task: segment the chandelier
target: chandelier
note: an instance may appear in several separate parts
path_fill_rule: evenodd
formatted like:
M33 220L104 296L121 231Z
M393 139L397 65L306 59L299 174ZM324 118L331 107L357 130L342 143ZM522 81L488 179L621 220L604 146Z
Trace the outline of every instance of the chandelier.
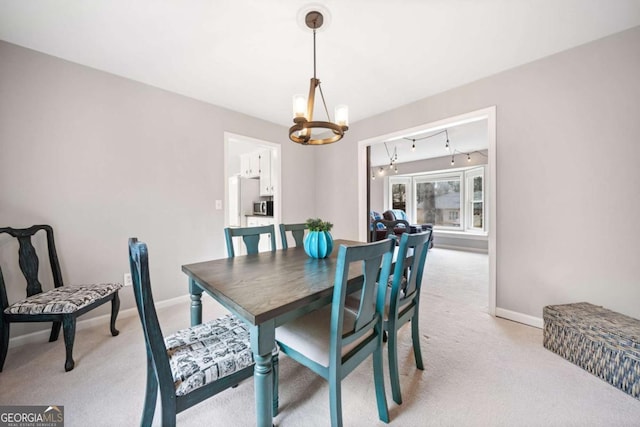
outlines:
M305 15L305 25L313 31L313 76L310 81L309 95L306 100L303 95L293 95L293 120L294 124L289 130L289 138L294 142L306 145L319 145L328 144L341 140L348 128L348 107L344 105L335 106L335 122L331 121L322 90L320 80L316 78L316 30L323 26L324 18L322 12L312 10ZM316 88L318 89L327 117L327 121L313 121L313 114ZM320 131L314 134L314 130Z

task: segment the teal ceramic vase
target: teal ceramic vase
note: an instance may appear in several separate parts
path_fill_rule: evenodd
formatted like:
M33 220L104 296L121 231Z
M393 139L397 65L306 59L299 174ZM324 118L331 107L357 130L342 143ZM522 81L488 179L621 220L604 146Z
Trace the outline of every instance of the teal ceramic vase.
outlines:
M307 255L313 258L324 258L330 255L333 249L333 238L329 231L310 231L305 238L304 243L304 248Z

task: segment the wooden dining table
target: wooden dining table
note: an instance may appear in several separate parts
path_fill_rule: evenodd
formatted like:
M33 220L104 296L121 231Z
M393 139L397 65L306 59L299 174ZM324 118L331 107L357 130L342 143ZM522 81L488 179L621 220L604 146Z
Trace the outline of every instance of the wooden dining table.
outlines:
M182 270L189 277L189 290L191 297L191 325L202 323L202 292L207 293L234 314L250 325L251 346L255 360L254 381L257 426L271 426L277 399L273 394L273 381L272 352L275 346L275 327L331 302L338 251L338 245L359 245L363 242L344 240L334 240L335 248L329 257L322 259L310 258L300 246L287 249L183 265ZM348 291L360 289L363 279L360 265L353 265L349 270Z

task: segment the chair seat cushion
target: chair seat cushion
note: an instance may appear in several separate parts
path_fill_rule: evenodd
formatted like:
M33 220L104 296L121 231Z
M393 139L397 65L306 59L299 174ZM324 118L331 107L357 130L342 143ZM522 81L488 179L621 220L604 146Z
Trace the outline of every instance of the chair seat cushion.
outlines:
M165 337L165 343L176 390L178 396L184 395L198 388L250 366L254 364L247 325L236 317L231 315L227 315L218 319L188 328L180 330L173 334Z
M123 285L119 283L105 283L101 284L97 284L70 286L63 286L46 291L26 298L8 306L4 311L6 314L64 314L73 313L119 290Z
M276 328L276 341L294 349L309 359L314 361L324 367L328 367L329 363L331 312L332 308L331 304L320 309L316 310ZM347 333L353 330L356 319L356 315L349 310L345 310L343 321L343 334ZM371 331L353 342L343 346L341 354L343 356L353 349L371 335Z

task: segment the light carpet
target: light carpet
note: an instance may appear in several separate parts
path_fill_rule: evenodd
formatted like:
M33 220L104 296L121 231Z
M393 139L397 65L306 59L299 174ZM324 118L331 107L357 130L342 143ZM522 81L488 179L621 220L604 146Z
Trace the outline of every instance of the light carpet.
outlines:
M429 252L422 293L420 323L425 371L416 370L411 350L410 327L405 325L400 335L401 384L404 403L397 406L392 400L387 376L387 395L392 426L640 426L640 402L542 347L542 330L487 315L487 255L435 248ZM28 344L10 349L0 380L0 404L64 405L66 426L135 426L140 424L145 388L145 349L138 317L129 317L118 320L119 337L112 338L107 325L78 331L74 353L76 368L68 373L63 372L64 346L62 338L57 342ZM277 426L329 426L328 384L309 370L282 355L280 363L280 414L273 420ZM253 380L247 380L234 389L228 390L178 415L178 426L255 426ZM367 426L384 425L377 417L371 362L365 362L343 381L343 417L345 426ZM166 333L189 325L189 302L159 310L159 317ZM205 318L217 317L225 311L216 303L204 297ZM154 422L159 425L159 407Z

